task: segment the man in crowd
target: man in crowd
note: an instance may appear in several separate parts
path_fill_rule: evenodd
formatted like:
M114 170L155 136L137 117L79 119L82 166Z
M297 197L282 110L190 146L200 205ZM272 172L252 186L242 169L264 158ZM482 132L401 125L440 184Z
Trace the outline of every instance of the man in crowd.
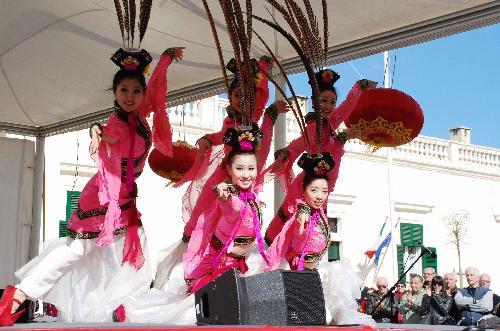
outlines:
M433 278L436 276L436 272L434 268L432 267L428 267L423 270L424 282L424 288L426 289L431 287L431 283Z
M443 278L445 285L445 287L446 293L454 298L458 290L457 285L456 286L457 281L455 273L446 273ZM450 310L449 314L454 320L458 322L460 319L460 311L456 305L454 301Z
M481 285L482 286L488 288L490 287L491 283L491 278L488 274L484 273L480 275L479 281ZM500 295L493 293L493 305L494 309L499 303L500 305ZM496 310L500 313L500 308Z
M389 295L379 304L383 297L388 291L388 280L384 277L378 277L376 283L377 290L373 293L367 297L366 308L366 312L371 315L376 322L381 323L397 323L397 319L398 311L397 307L398 305L398 301L395 297L393 293Z
M426 291L423 287L423 278L419 275L412 274L410 277L410 291L404 294L398 308L402 312L403 316L403 323L408 324L419 324L422 318L421 309L422 299Z
M491 312L493 308L493 292L486 287L482 286L479 281L479 272L477 268L469 267L465 271L466 278L468 286L458 291L454 299L457 306L460 311L460 321L461 325L476 326L479 319Z

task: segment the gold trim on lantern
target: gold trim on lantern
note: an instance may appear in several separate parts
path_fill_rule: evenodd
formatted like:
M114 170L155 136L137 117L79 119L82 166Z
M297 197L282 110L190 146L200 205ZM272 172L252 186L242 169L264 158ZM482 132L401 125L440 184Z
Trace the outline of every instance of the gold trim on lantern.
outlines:
M379 115L376 119L370 122L360 119L357 124L353 124L348 128L352 130L353 136L357 137L364 142L377 147L392 147L402 145L408 143L412 140L411 135L412 129L406 129L402 121L391 123ZM383 137L377 137L376 133L383 133L392 137L394 141L390 142L386 141Z

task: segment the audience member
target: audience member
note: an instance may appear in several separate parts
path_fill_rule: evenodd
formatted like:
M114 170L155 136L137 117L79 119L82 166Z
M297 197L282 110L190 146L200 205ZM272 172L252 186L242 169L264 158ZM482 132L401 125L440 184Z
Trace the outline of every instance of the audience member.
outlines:
M432 267L426 267L428 268L424 268L423 272L424 282L424 288L431 288L431 283L432 279L436 276L436 272L434 268Z
M477 321L484 316L490 313L493 309L493 292L486 287L482 286L479 281L479 272L477 268L472 267L468 267L465 271L468 287L459 290L455 296L454 300L460 312L460 324L463 325L473 326L477 325Z
M403 315L403 323L408 324L419 324L423 316L419 313L423 297L426 292L423 288L423 278L419 275L414 274L410 276L410 291L407 291L403 296L401 301L399 305L399 309Z
M493 293L493 312L499 316L500 316L500 295ZM489 288L491 284L491 278L488 274L484 273L480 275L480 281L479 279L480 285L484 287Z
M398 311L397 307L399 302L395 297L393 293L389 294L381 303L383 297L388 291L388 280L384 277L378 277L376 283L377 290L371 294L367 297L366 306L366 312L371 315L376 322L381 323L397 323L397 315Z
M424 296L422 300L422 305L419 313L424 316L421 323L435 325L455 325L456 321L449 315L454 301L453 297L446 292L443 279L441 276L435 276L431 282L431 287Z
M445 273L444 276L445 289L448 294L453 298L454 298L458 290L456 283L457 283L457 279L455 273ZM450 311L450 315L455 321L459 321L460 319L460 311L457 306L453 299L452 307Z
M403 294L406 292L406 284L403 282L398 282L396 285L396 287L395 296L399 303L400 302L401 302ZM398 324L402 324L403 318L401 311L400 312L398 308Z

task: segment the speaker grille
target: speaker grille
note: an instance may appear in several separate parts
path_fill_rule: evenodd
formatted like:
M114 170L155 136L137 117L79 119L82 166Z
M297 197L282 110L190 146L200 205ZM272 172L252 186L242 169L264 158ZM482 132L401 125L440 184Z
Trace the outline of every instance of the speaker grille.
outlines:
M320 277L317 272L299 272L283 271L283 280L286 289L285 293L286 297L287 313L288 325L326 325L325 306Z

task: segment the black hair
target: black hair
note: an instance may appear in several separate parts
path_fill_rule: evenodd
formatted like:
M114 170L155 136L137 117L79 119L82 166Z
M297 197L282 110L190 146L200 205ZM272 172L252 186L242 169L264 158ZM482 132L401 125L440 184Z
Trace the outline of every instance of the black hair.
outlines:
M138 81L142 87L145 92L146 88L146 81L144 76L141 72L132 70L126 70L122 69L118 71L117 71L113 78L113 82L112 89L114 93L115 93L119 84L125 79L134 79Z
M312 172L308 173L307 171L306 173L303 182L302 188L305 190L309 184L313 181L317 179L323 179L327 181L328 184L329 179L327 174L316 174Z
M442 277L438 275L435 275L431 282L431 288L436 284L441 286L442 288L440 293L441 293L445 291L444 281Z

